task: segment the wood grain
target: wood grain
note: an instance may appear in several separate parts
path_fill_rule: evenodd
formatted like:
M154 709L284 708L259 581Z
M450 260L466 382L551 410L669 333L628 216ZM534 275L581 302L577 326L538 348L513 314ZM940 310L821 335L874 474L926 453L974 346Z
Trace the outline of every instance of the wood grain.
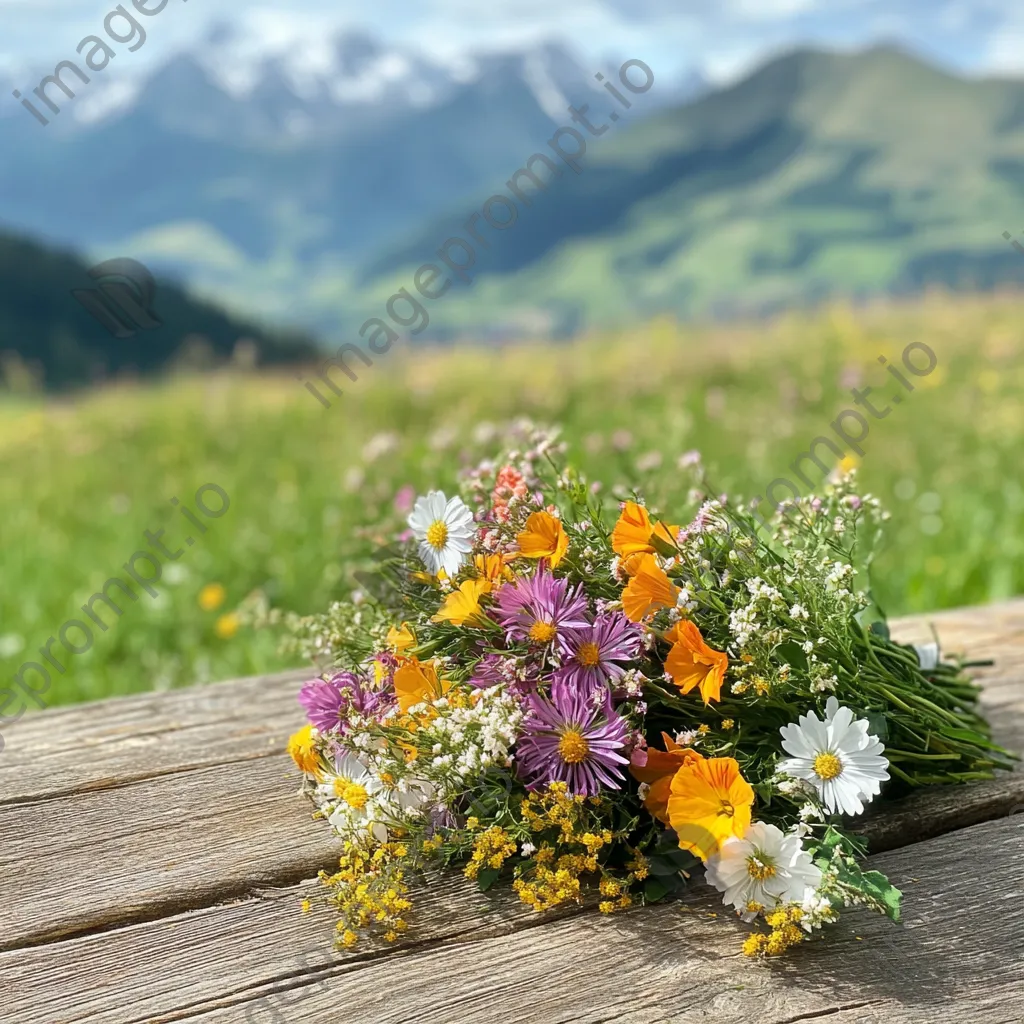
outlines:
M717 894L700 884L681 902L603 918L592 910L555 920L520 909L506 891L486 898L449 877L424 895L418 909L417 942L371 954L330 953L327 914L301 915L296 907L302 886L276 890L250 899L51 945L0 954L0 973L5 981L4 1024L137 1024L175 1021L331 1024L396 1024L400 1022L566 1024L688 1022L702 1018L730 1024L786 1024L819 1017L862 1024L932 1024L937 1020L1006 1024L1024 1019L1024 971L1019 953L1024 937L1019 860L1024 852L1024 817L1017 815L871 858L871 866L887 872L906 891L903 927L861 910L848 912L841 923L776 964L751 963L738 952L745 928L727 913Z
M288 735L301 723L302 713L296 699L299 682L315 674L306 669L163 692L143 694L45 710L4 726L5 749L0 754L0 805L36 798L63 795L130 784L159 775L215 765L224 765L283 752Z

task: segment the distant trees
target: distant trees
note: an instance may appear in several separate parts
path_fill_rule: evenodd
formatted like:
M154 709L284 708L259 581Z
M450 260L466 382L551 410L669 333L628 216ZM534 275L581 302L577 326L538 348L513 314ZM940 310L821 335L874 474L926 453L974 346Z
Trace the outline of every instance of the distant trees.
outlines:
M96 287L97 282L89 276L87 264L72 254L55 251L20 237L0 233L0 387L18 391L32 388L67 389L126 374L147 375L182 366L210 367L232 360L245 366L309 362L319 351L311 338L297 332L281 332L237 319L213 305L191 297L180 286L158 281L153 307L162 325L128 337L114 337L71 293Z

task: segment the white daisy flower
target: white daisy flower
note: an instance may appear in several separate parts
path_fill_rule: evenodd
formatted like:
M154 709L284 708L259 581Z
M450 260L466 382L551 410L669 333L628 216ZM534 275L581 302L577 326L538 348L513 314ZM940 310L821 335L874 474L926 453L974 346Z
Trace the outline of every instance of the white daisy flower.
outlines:
M781 903L797 902L801 904L821 885L822 873L804 849L799 836L784 833L774 825L762 822L752 822L743 838L729 837L706 861L705 874L707 881L724 894L724 902L735 907L744 921L752 921L759 911L749 909L750 905L771 908Z
M887 769L889 762L882 754L885 745L868 732L869 724L866 720L855 720L850 709L840 705L834 696L828 699L824 722L812 711L800 717L797 724L790 724L780 729L783 749L792 756L779 764L780 772L813 784L827 810L853 815L862 813L867 802L880 793L880 783L889 779Z
M425 496L418 497L407 521L419 543L419 553L430 572L437 574L442 568L449 577L454 577L472 549L475 526L472 512L459 497L448 499L442 491L431 491Z
M393 800L381 780L358 758L348 752L334 761L334 772L325 772L323 781L315 788L319 805L334 829L342 835L355 830L369 829L380 841L387 841L387 829L384 821L394 816Z

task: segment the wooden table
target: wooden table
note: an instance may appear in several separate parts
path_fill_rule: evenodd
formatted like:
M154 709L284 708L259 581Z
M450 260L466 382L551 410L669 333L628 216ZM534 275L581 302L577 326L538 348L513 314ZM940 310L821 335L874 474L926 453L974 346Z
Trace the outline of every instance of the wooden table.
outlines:
M923 792L868 819L874 863L906 891L904 927L859 910L779 963L750 962L738 952L743 930L712 891L700 884L683 902L602 916L590 905L552 916L535 915L506 891L484 895L454 876L420 894L415 925L402 945L344 953L330 951L333 923L328 910L300 913L301 896L316 892L315 872L331 865L335 845L297 794L297 777L283 749L287 735L302 722L295 687L306 671L46 711L8 728L0 766L0 1016L2 1024L182 1021L327 1024L409 1024L704 1021L784 1024L821 1019L829 1024L959 1021L1007 1024L1024 1020L1024 813L1024 773L987 783ZM982 671L985 704L1002 743L1024 749L1024 601L932 616L946 649L997 658L996 668ZM898 636L927 638L925 621L900 622Z

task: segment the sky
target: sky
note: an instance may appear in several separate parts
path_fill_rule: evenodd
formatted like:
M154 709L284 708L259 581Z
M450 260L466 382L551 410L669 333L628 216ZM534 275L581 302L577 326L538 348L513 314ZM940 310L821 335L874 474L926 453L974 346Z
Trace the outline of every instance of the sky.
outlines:
M821 44L849 48L876 42L897 42L941 64L969 74L1024 74L1024 4L1019 0L372 0L168 0L161 12L145 20L147 43L118 66L129 74L141 73L171 53L196 47L215 24L227 22L267 49L295 48L337 29L358 28L446 60L471 50L494 50L555 38L569 44L580 56L598 59L638 57L675 75L697 71L716 83L730 81L770 55L800 44ZM103 18L117 6L112 0L0 0L0 70L15 72L43 67L72 56L83 36L102 31ZM154 9L161 0L137 0Z

